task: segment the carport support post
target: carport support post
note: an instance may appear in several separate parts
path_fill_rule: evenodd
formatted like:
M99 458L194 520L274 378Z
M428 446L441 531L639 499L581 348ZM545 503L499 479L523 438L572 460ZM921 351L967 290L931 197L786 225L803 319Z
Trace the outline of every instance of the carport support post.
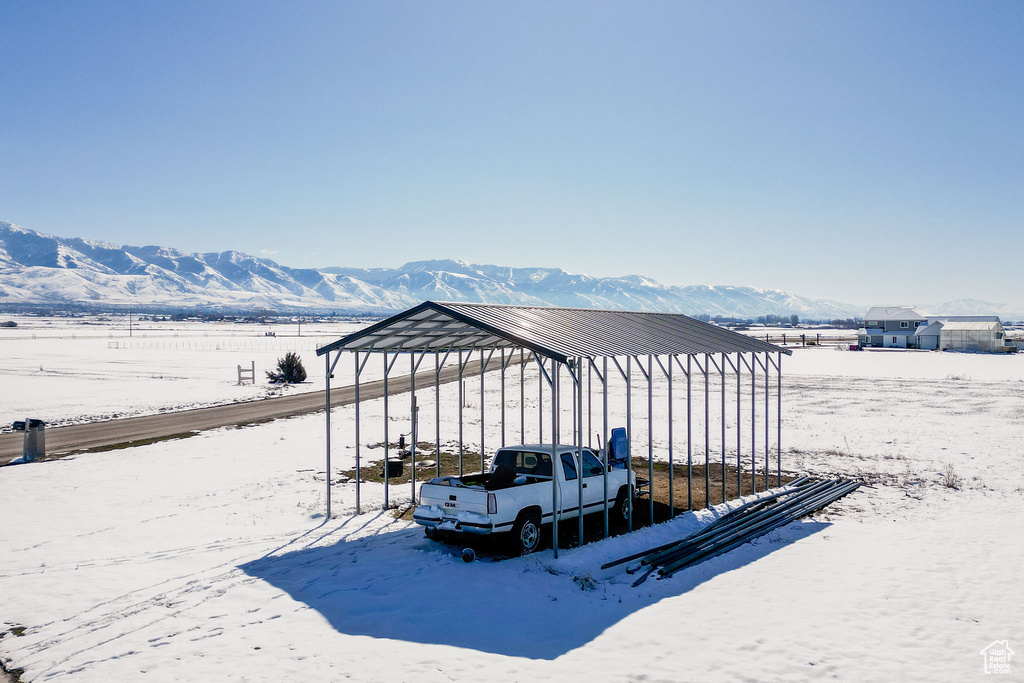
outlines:
M383 355L383 365L384 369L383 386L383 407L384 423L383 427L384 435L384 453L385 457L384 462L384 497L383 510L387 510L389 506L389 463L390 459L389 454L389 403L388 380L389 370L388 353L386 350Z
M754 494L758 493L758 449L757 445L758 437L758 351L751 351L751 493Z
M693 507L692 502L692 430L691 369L692 355L688 354L687 357L686 382L687 402L687 483L688 511L692 511Z
M479 355L480 365L480 438L480 471L482 475L485 470L484 461L485 457L484 453L485 449L485 375L486 363L484 357L484 350L480 349Z
M559 363L552 358L551 388L552 398L551 402L552 408L551 416L552 422L552 494L552 532L553 554L556 560L558 556L558 525L560 518L558 506L558 487L556 469L556 462L558 458L558 432L557 425L559 408L558 403L559 392L558 387Z
M440 353L436 351L434 355L435 359L435 433L436 441L435 446L436 450L435 454L436 458L436 476L440 478L441 452L440 425Z
M777 486L781 487L781 412L782 404L781 400L782 382L782 374L781 370L782 352L776 354L777 362Z
M543 398L544 370L541 364L540 357L537 358L538 370L538 443L543 444L543 422L544 418L543 405ZM555 420L553 418L552 423L552 428L554 429Z
M736 401L736 410L737 420L736 424L737 460L737 489L736 496L742 497L741 476L741 377L741 372L742 352L737 352L736 363L734 367L736 374Z
M500 380L501 384L500 388L501 416L501 447L505 447L505 423L506 409L505 405L506 401L505 392L505 374L506 370L505 357L505 351L503 347L500 351L500 364L501 369Z
M410 353L410 404L411 416L410 439L410 469L411 491L411 501L412 505L416 505L416 437L417 415L416 389L415 376L417 370L416 353L414 349Z
M710 441L709 420L710 416L709 407L709 365L710 355L706 353L704 365L702 371L704 382L705 414L704 420L705 442L705 507L710 509L710 485L709 462Z
M520 411L521 415L520 444L526 444L525 429L525 350L520 347L520 361L519 365L520 383Z
M354 422L356 478L356 490L355 494L356 504L356 515L360 514L360 486L361 482L360 467L360 409L359 380L360 375L359 352L354 350L355 371L354 376Z
M331 517L331 411L330 382L331 375L330 358L330 352L325 355L325 374L326 420L326 514L328 521Z
M588 446L592 446L592 438L593 434L592 425L592 360L588 358L587 361L587 368L588 370L587 377L587 440Z
M578 508L578 530L579 536L578 547L582 547L584 543L584 531L583 524L584 502L583 492L584 480L583 437L584 429L582 416L583 394L582 357L577 357L575 378L576 386L577 433L576 433L578 460L577 468Z
M633 532L633 510L634 506L632 486L631 481L633 477L631 448L633 444L632 438L631 421L632 414L631 407L631 399L632 395L631 388L631 363L632 357L627 355L626 362L626 367L627 413L626 417L627 427L627 452L626 456L628 476L627 477L628 490L630 499L629 502L628 523L627 527L629 532Z
M722 466L721 470L722 488L722 497L721 502L725 502L727 498L726 471L726 386L725 371L726 355L723 351L721 355L720 380L721 406L721 446Z
M653 526L654 522L654 484L653 447L653 355L649 354L647 366L648 400L648 469L649 481L648 485L649 489L649 524Z
M668 421L668 449L669 471L669 505L670 519L674 518L674 470L673 447L673 378L672 368L673 357L668 355L667 381Z
M602 424L602 437L601 441L604 445L603 474L603 537L607 539L609 531L608 496L608 469L610 465L610 448L608 428L608 400L607 396L608 378L608 358L604 355L602 374L602 401L603 405Z
M459 456L459 477L463 475L464 468L463 465L463 404L464 400L463 379L463 371L464 369L462 348L458 354L458 400L459 404L458 411Z
M769 384L770 380L769 367L769 352L765 352L765 365L764 363L765 372L765 431L765 490L770 489L770 455L769 432L769 397Z

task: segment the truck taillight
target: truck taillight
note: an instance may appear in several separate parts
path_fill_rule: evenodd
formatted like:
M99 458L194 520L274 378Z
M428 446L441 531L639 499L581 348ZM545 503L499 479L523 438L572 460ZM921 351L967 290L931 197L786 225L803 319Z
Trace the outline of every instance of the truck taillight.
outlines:
M488 493L487 498L487 504L488 514L497 514L497 504L496 495L493 493Z

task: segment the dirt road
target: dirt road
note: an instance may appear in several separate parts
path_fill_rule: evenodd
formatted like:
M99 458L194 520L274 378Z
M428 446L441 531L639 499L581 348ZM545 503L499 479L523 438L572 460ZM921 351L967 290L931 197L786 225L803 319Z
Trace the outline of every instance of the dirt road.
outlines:
M196 432L220 427L253 424L279 418L317 412L325 408L325 391L316 392L167 413L45 429L46 457L51 457L92 450L105 450L173 438L189 436ZM22 455L23 433L0 434L0 467ZM347 405L354 402L355 391L353 386L331 388L331 406ZM360 384L360 401L383 397L383 380ZM388 394L406 393L409 389L409 375L389 378ZM425 390L432 389L435 383L433 369L416 374L416 386ZM447 383L458 380L458 367L453 365L442 370L440 382ZM469 362L463 373L464 378L479 375L479 363ZM492 359L488 371L493 372L500 367L500 363Z

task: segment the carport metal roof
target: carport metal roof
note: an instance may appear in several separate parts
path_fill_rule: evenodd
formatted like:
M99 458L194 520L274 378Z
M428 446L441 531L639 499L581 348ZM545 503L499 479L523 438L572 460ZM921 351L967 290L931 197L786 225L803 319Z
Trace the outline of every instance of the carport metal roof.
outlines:
M318 349L318 356L338 350L371 352L424 351L445 351L451 349L525 348L563 363L574 357L590 357L657 355L684 355L755 352L792 354L790 350L680 314L544 307L426 302Z

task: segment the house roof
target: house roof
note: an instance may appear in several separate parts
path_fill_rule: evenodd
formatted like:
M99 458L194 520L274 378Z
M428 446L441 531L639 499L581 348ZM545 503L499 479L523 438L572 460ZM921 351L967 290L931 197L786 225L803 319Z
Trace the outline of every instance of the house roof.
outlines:
M991 330L1001 326L998 320L994 321L951 321L941 320L942 329L951 331L955 330L962 331L982 331Z
M502 348L525 348L562 362L574 357L591 357L645 355L690 355L710 353L763 352L792 354L790 350L680 314L433 302L429 301L317 349L317 356L338 349L373 352L394 351L437 351Z
M915 336L935 336L939 335L943 325L940 321L930 321L929 323L918 327L915 331Z
M999 316L943 316L929 316L929 321L954 322L1000 322Z
M924 320L927 318L912 308L908 307L871 307L862 319L866 321L869 320Z

